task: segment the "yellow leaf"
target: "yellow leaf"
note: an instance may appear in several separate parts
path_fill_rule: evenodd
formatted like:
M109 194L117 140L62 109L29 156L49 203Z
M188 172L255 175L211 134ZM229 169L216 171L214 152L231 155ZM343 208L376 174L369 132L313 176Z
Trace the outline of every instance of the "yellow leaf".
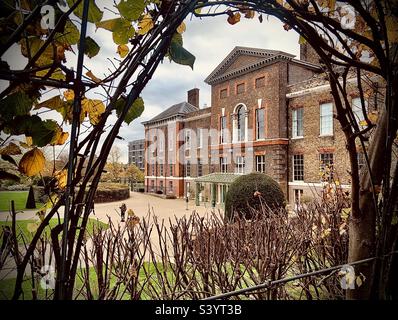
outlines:
M57 133L56 139L54 143L56 145L63 145L65 143L69 136L69 133L67 132L60 132L59 134Z
M86 75L88 77L96 83L98 84L102 82L102 80L97 77L93 74L91 70L87 72Z
M20 160L19 167L19 171L24 174L30 177L36 175L41 172L44 168L45 164L45 159L44 155L40 149L34 148L23 155L22 159Z
M378 113L377 111L373 111L368 114L368 118L371 122L372 124L376 124L376 123L378 119Z
M141 35L144 35L148 33L154 27L154 23L150 14L146 14L139 23L138 25L139 29L137 33Z
M117 52L121 58L122 58L126 57L129 51L129 47L127 45L123 44L124 45L119 45L117 48Z
M89 116L90 122L93 125L97 125L99 122L102 114L105 110L105 106L101 100L96 100L86 99L86 98L82 100L82 111L87 112Z
M2 148L0 148L0 155L18 155L22 153L21 150L15 143L11 142L8 145Z
M184 22L182 22L180 26L177 28L177 32L180 34L184 33L186 30L186 26Z
M73 90L69 89L67 90L63 93L63 94L66 100L69 101L74 100L75 95Z
M65 189L67 185L67 170L65 169L58 171L55 172L54 177L56 178L58 187L60 189Z
M26 143L28 146L32 146L33 144L33 140L31 136L26 136Z

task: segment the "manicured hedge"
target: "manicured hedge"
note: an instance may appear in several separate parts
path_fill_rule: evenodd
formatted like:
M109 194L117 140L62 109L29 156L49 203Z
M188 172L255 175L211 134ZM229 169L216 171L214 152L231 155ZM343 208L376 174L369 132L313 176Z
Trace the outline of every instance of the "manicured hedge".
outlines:
M231 185L226 196L225 209L225 214L228 221L232 220L234 214L238 214L243 217L250 219L254 210L255 211L262 212L262 206L271 208L276 210L285 206L285 196L278 183L270 177L261 173L253 173L241 176L234 181Z
M130 190L129 186L115 183L100 183L98 187L95 195L94 200L95 203L99 203L117 201L128 199L130 196Z

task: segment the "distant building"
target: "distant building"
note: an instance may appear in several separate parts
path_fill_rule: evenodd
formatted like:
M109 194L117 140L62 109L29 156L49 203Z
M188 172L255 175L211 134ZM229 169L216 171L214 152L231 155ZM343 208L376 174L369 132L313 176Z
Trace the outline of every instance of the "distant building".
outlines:
M145 154L144 150L145 144L145 140L143 139L139 139L141 140L136 140L129 142L128 149L129 147L128 163L136 165L140 170L144 171L145 167Z
M145 191L166 194L173 194L179 197L195 197L197 204L207 202L213 206L223 204L228 187L239 175L254 172L262 172L274 178L280 185L290 203L300 202L303 196L313 197L322 190L324 176L331 170L342 186L350 188L349 162L344 135L335 116L335 108L329 86L314 50L306 45L301 45L300 59L294 59L293 55L280 51L240 47L236 47L204 81L211 86L211 106L199 108L199 89L193 89L188 92L187 102L183 102L170 107L152 119L143 123L145 127L145 151L147 158L145 169ZM355 76L349 78L350 85L347 95L359 124L364 119ZM364 105L368 112L377 110L376 93L372 91ZM363 153L359 153L358 159L359 165L363 165Z

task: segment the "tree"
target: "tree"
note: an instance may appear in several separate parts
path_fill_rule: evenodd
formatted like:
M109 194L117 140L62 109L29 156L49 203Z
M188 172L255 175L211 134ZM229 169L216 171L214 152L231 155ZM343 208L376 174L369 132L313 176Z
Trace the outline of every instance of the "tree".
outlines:
M131 182L136 183L143 183L144 181L144 174L136 165L132 164L131 164L127 166L126 172L126 176Z
M380 298L397 297L397 277L393 277L393 266L397 266L397 255L392 253L397 250L397 229L396 218L393 214L398 206L398 167L392 165L392 147L397 145L398 111L397 91L398 85L398 1L314 0L272 0L268 1L203 1L197 6L196 15L202 17L224 14L228 16L228 23L234 24L238 23L242 14L252 19L257 11L260 23L265 15L273 15L283 22L285 30L296 30L300 35L300 42L308 42L317 52L329 81L337 112L336 117L340 123L346 138L346 143L351 165L351 181L352 185L350 229L349 262L376 257L368 263L356 266L356 271L366 275L367 280L363 286L354 290L348 290L348 298L366 299L372 297ZM377 122L373 123L367 114L364 101L366 93L363 89L364 83L371 75L377 75L383 79L385 87L380 90L384 97L383 106L380 110ZM364 129L358 125L347 97L347 79L355 74L366 125ZM367 167L360 175L357 160L357 143L361 146L365 152ZM366 135L371 132L370 140Z

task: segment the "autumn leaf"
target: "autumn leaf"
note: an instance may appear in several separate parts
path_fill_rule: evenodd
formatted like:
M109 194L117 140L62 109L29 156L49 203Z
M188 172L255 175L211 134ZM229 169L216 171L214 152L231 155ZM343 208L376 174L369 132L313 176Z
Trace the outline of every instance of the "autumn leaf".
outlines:
M2 148L0 148L0 155L18 155L22 153L20 148L15 143L11 142L8 145Z
M66 188L67 184L67 170L65 169L58 171L55 172L54 176L57 181L57 184L58 188L62 190Z
M376 124L378 119L378 113L377 111L373 111L368 114L368 118L372 124Z
M255 11L251 10L248 10L245 14L245 18L249 19L253 19L255 16Z
M56 133L51 143L51 145L63 145L65 143L69 136L69 133L67 132L63 132L63 131L59 126L59 128Z
M41 172L44 168L45 164L45 159L44 155L40 149L34 148L23 155L22 159L20 160L19 167L19 171L24 174L30 177L36 175Z
M67 101L74 100L75 95L73 90L69 89L67 90L63 93L63 95Z
M86 74L86 76L90 78L93 81L98 84L102 82L102 80L97 77L93 74L91 70L89 70Z
M147 14L141 19L141 20L138 25L139 29L137 32L138 34L143 35L147 34L149 31L153 29L154 25L151 15Z
M123 44L124 45L119 45L117 48L117 52L121 58L125 58L127 55L129 51L129 47L127 45Z
M241 17L241 14L238 12L234 14L230 14L227 20L229 24L233 25L239 22Z
M82 111L86 112L89 116L90 122L93 125L97 125L99 122L102 114L105 110L105 106L101 100L96 100L86 99L86 98L82 100Z
M176 31L177 31L177 33L181 34L185 32L186 30L186 26L184 22L182 22L179 27L178 27Z

